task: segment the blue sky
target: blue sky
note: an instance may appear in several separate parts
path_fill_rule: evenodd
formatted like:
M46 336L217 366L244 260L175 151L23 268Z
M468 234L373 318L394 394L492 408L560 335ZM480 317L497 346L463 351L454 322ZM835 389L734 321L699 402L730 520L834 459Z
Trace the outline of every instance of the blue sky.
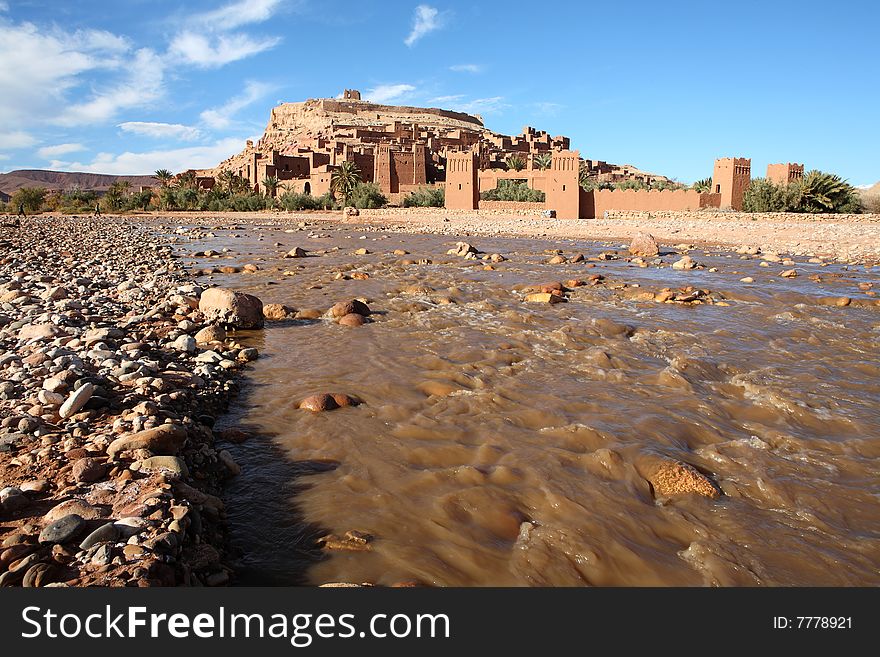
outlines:
M158 0L51 2L0 0L0 171L31 168L138 174L215 165L263 132L272 105L314 97L332 97L348 86L377 101L443 107L481 114L490 130L516 134L524 124L567 136L584 157L634 165L688 182L711 174L714 157L751 156L753 175L762 175L768 163L790 161L838 173L859 186L880 181L880 33L880 4L875 1L724 2L518 2L283 0L191 0L187 3Z

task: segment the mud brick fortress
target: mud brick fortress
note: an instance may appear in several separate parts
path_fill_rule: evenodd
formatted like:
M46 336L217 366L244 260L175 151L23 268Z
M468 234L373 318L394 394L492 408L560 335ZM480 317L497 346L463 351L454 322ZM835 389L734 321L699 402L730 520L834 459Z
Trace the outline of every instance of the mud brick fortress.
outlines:
M346 161L355 162L363 182L374 182L393 204L408 193L427 186L444 186L447 209L550 209L557 218L590 218L621 211L694 210L703 208L742 209L743 195L751 180L750 159L724 158L715 161L711 192L699 192L687 189L645 190L585 190L578 185L582 172L597 182L641 181L649 185L669 181L666 177L644 172L632 166L581 158L578 150L570 150L570 139L525 126L520 135L508 136L487 130L480 116L442 109L383 105L362 100L360 91L347 89L339 97L281 104L273 109L265 133L256 143L248 141L245 150L212 169L196 171L200 186L212 188L223 172L230 171L242 177L254 192L264 192L264 179L277 178L280 193L291 191L319 196L329 192L332 171ZM482 200L479 195L510 179L545 193L544 203L516 203ZM803 164L775 164L768 166L767 177L777 183L788 183L803 178ZM518 171L509 169L505 162L513 155L521 159L524 166Z

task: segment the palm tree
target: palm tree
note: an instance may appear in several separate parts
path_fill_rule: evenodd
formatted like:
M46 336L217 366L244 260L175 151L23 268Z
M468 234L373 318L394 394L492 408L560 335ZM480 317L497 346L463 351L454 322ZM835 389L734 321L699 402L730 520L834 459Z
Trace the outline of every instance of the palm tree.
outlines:
M234 188L236 175L230 170L223 170L217 177L217 181L220 187L231 194Z
M806 174L800 186L800 195L801 207L808 212L827 212L831 213L845 211L858 205L854 203L856 195L854 188L836 174L827 173L817 170L813 170Z
M195 171L189 170L182 173L177 176L177 187L183 189L197 189L197 177Z
M164 187L168 186L174 175L169 170L165 169L160 169L155 171L155 176L159 181L161 186Z
M695 191L702 193L710 192L712 188L712 177L706 177L708 178L700 179L693 183L692 188Z
M273 176L268 176L263 179L261 184L263 185L265 191L265 195L271 197L275 197L276 193L279 188L279 181L277 177Z
M594 188L594 182L590 176L590 171L585 161L581 161L579 165L579 186L583 188L587 191L592 191Z
M353 190L361 181L360 172L354 161L346 161L331 172L330 189L334 196L341 196L346 203Z
M533 158L533 166L539 170L546 170L550 168L552 161L552 153L547 152L537 154Z
M522 156L516 155L510 155L506 157L505 162L508 170L515 171L521 171L525 168L526 164L525 160Z

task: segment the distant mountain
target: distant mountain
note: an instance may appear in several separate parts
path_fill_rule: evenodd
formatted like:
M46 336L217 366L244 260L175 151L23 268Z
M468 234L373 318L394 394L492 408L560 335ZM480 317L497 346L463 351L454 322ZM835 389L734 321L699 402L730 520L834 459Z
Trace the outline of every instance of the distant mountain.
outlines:
M76 188L86 191L106 192L110 185L119 180L128 180L134 189L141 187L151 187L156 185L158 181L154 176L126 176L73 172L61 172L42 170L16 170L6 173L0 174L0 191L11 194L23 187L42 187L48 190L70 190Z

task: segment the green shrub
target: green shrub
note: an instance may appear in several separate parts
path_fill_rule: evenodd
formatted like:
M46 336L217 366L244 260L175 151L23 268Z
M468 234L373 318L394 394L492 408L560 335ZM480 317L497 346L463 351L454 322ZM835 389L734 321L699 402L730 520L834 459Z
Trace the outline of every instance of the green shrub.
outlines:
M329 210L335 208L335 203L331 194L327 193L319 197L315 197L310 194L293 192L285 192L279 199L280 206L284 209L288 211L319 210Z
M445 204L445 189L442 187L423 187L410 193L403 200L403 207L443 207Z
M546 197L545 192L538 190L529 188L525 180L502 179L498 181L498 186L494 189L480 193L480 199L490 201L502 201L531 202L540 203L545 201Z
M47 195L47 189L40 187L22 187L13 194L10 203L17 213L19 207L23 205L26 212L33 213L41 211L45 199Z
M347 203L351 206L361 209L373 209L382 207L387 204L387 198L383 195L378 186L374 183L357 183L348 196Z

